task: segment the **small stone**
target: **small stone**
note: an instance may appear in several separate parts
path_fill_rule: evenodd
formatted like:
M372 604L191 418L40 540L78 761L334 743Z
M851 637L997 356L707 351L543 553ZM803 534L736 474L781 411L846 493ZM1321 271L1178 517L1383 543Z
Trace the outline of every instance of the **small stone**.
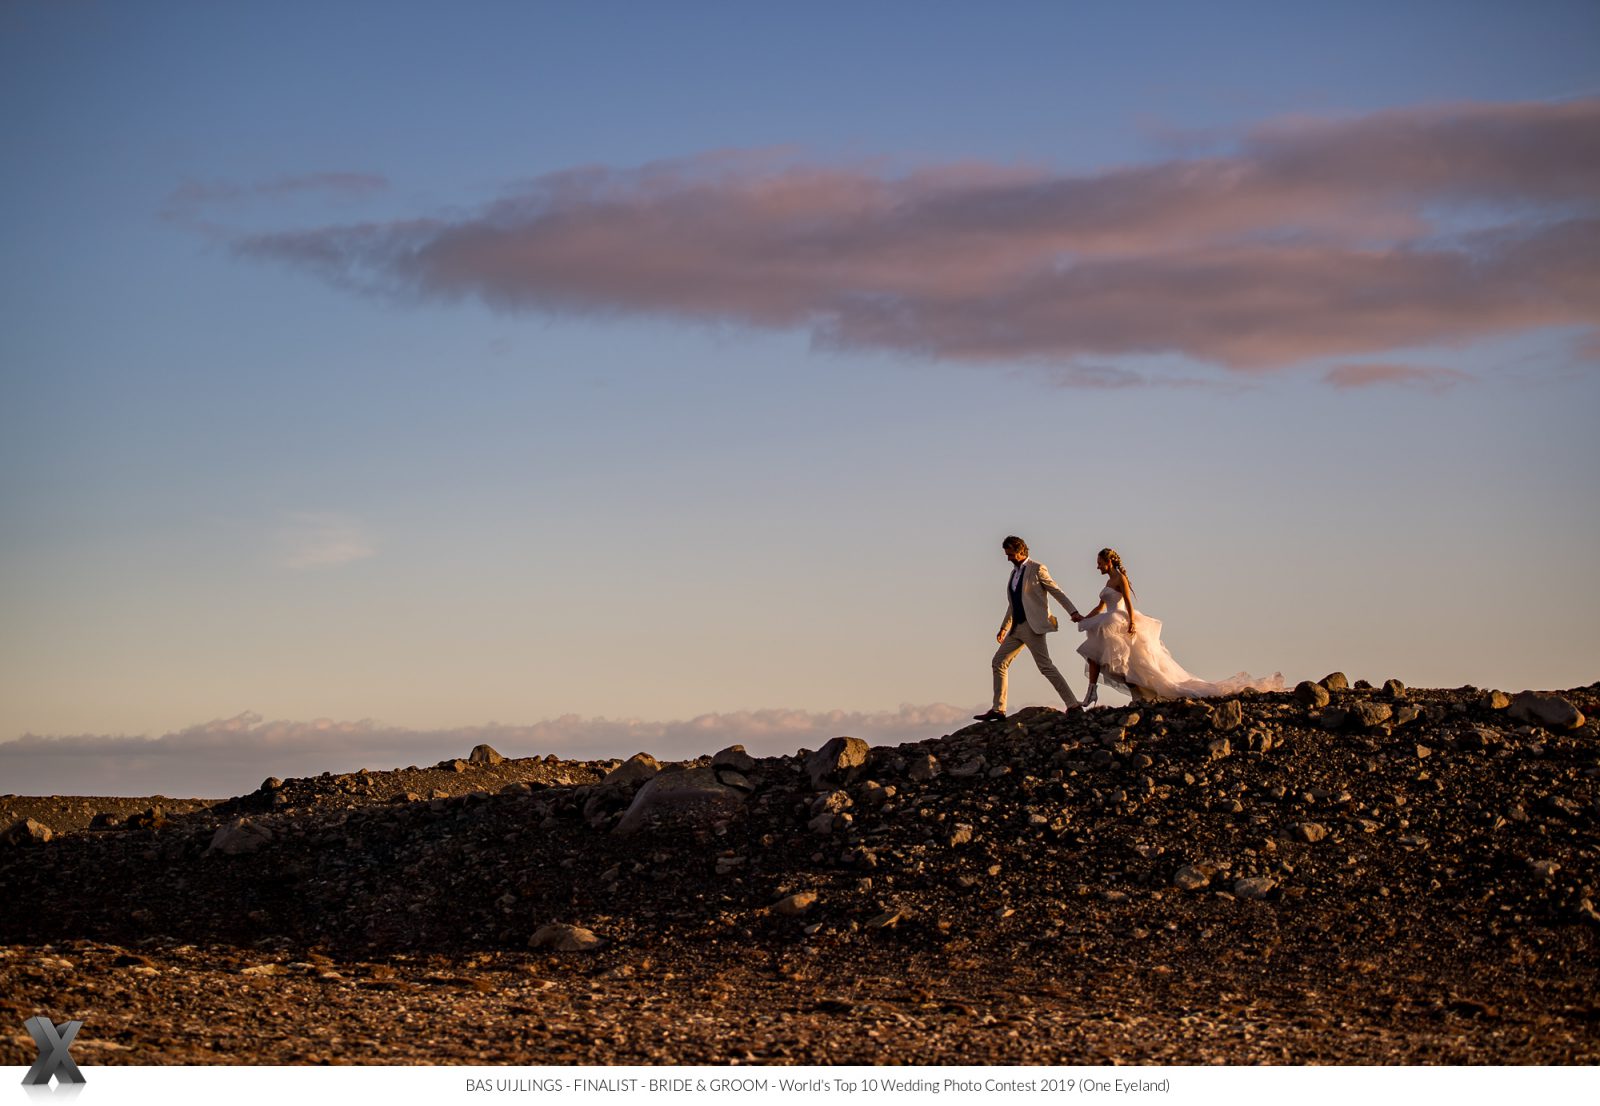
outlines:
M1384 693L1392 699L1399 699L1405 697L1407 689L1405 685L1397 679L1392 678L1385 681L1383 688Z
M774 913L785 916L799 916L805 914L818 901L819 895L816 890L806 890L789 895L777 901L771 908Z
M1329 674L1317 683L1327 691L1339 691L1348 690L1349 684L1344 673L1336 671Z
M1213 760L1225 758L1231 754L1231 744L1227 738L1218 738L1209 742L1207 748L1209 758Z
M472 749L468 759L470 763L479 765L494 766L502 764L506 759L491 746L486 744L479 744Z
M1214 709L1211 720L1213 729L1222 733L1230 732L1240 726L1242 722L1242 707L1239 701L1230 699L1222 702Z
M979 755L950 770L950 776L958 778L969 778L977 775L985 769L987 761Z
M1239 899L1258 900L1266 897L1276 888L1277 884L1275 880L1267 877L1250 877L1236 880L1232 888L1233 894Z
M934 778L940 774L940 764L937 758L929 753L912 757L907 766L907 774L910 779L917 782L925 782Z
M1321 710L1318 720L1320 727L1331 732L1343 728L1349 717L1349 711L1342 707L1330 707Z
M284 781L277 777L268 777L258 788L258 792L272 792L281 790L284 786Z
M969 843L973 836L973 825L961 823L955 826L949 837L948 842L950 846L955 847Z
M1174 874L1172 884L1182 890L1189 891L1198 890L1209 886L1212 877L1202 869L1192 865L1182 865Z
M1552 879L1562 866L1557 861L1546 859L1536 859L1530 858L1527 862L1530 870L1537 876L1544 879Z
M808 823L808 828L813 834L822 835L830 835L834 829L835 815L829 811L814 816Z
M1415 754L1418 759L1426 759L1432 756L1433 749L1425 745L1419 744L1415 746Z
M1503 691L1492 690L1483 694L1476 704L1482 710L1495 711L1507 709L1511 703L1511 699Z
M877 930L892 928L905 918L904 912L898 909L890 909L876 915L864 922L867 928Z
M1328 833L1326 827L1321 824L1313 822L1297 823L1292 829L1295 836L1304 843L1313 844L1324 840Z
M570 952L589 951L597 948L604 944L604 939L588 929L565 924L548 924L539 928L529 939L529 946L535 948L549 948L559 952Z

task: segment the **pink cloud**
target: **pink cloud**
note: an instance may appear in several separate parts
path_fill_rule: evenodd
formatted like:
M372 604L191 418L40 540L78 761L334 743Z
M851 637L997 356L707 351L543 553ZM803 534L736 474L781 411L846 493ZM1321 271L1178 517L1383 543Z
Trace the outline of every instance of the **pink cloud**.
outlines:
M1134 354L1178 354L1244 373L1267 372L1310 359L1357 355L1600 320L1600 98L1556 104L1472 104L1384 112L1355 119L1282 119L1247 133L1232 153L1072 175L1036 167L951 165L895 176L880 169L806 166L775 155L716 154L629 170L582 168L544 176L465 217L344 225L237 237L238 253L305 267L342 286L407 298L476 299L505 311L649 315L808 331L820 347L888 350L947 360L1069 362ZM1480 230L1446 233L1446 216L1466 217ZM1120 385L1103 371L1079 375L1091 387Z
M1337 389L1345 390L1384 385L1420 387L1433 392L1443 392L1459 383L1473 379L1469 374L1451 368L1398 364L1353 363L1334 366L1324 375L1324 380Z

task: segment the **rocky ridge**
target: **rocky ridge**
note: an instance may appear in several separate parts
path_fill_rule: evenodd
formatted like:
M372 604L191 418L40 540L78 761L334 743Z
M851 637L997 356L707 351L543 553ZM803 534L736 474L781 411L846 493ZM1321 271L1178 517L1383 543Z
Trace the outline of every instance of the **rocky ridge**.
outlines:
M893 748L838 737L819 750L758 759L737 746L687 763L505 759L486 747L432 768L269 781L246 797L37 832L11 827L0 850L0 990L19 1014L48 999L137 1005L140 1016L121 1018L127 1061L305 1062L338 1053L293 1027L306 1004L377 1056L608 1062L1074 1062L1103 1054L1115 1059L1592 1062L1600 1055L1600 914L1595 913L1600 831L1600 684L1550 695L1376 687L1335 675L1292 691L1211 702L1157 702L1072 716L1041 709ZM163 1031L157 999L193 1011L201 979L225 1007L283 1026L283 1035L199 1045ZM494 1046L480 1056L443 1024L468 1008ZM0 1046L0 1062L22 1062L23 1046Z

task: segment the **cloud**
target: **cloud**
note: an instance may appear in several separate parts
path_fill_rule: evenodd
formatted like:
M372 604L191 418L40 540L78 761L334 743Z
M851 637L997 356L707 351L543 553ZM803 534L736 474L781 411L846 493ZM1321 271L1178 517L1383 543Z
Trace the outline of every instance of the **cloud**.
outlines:
M1228 153L1071 174L1033 167L959 164L894 175L879 167L812 167L778 155L711 154L629 170L591 167L546 174L469 214L237 235L239 256L288 263L347 288L405 299L476 300L510 312L649 315L809 332L820 348L883 350L948 360L1068 363L1128 355L1177 354L1246 374L1261 374L1311 359L1359 355L1600 320L1600 98L1561 103L1466 104L1390 111L1349 119L1282 119L1246 132ZM1102 371L1080 376L1087 387L1117 385Z
M1473 379L1469 374L1451 368L1398 364L1353 363L1334 366L1327 371L1323 380L1339 390L1359 389L1382 385L1394 385L1418 387L1437 393L1448 390L1459 383Z
M280 564L291 569L310 569L335 566L374 556L377 550L359 520L337 513L304 512L286 515L277 535L280 549Z
M818 746L835 735L857 736L876 744L893 744L941 736L969 723L975 708L938 705L902 707L892 712L814 712L774 709L703 715L679 721L590 718L569 715L529 725L488 724L435 730L410 730L371 721L268 721L253 712L202 723L155 738L111 735L41 736L30 734L0 745L0 777L19 794L142 795L224 797L251 791L269 774L282 777L433 764L447 757L465 756L475 744L488 743L509 757L555 754L565 759L622 758L642 750L665 759L688 759L739 742L755 755L778 755Z

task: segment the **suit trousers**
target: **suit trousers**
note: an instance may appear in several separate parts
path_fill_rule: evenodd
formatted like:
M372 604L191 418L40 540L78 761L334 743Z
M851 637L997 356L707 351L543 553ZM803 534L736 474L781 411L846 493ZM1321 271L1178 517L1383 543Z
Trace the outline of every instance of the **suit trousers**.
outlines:
M1078 700L1062 675L1050 658L1045 635L1036 633L1025 623L1013 623L1008 635L1000 645L992 661L994 694L993 709L1004 712L1006 708L1008 682L1007 671L1015 656L1024 646L1028 648L1040 672L1051 683L1067 707L1078 706Z

